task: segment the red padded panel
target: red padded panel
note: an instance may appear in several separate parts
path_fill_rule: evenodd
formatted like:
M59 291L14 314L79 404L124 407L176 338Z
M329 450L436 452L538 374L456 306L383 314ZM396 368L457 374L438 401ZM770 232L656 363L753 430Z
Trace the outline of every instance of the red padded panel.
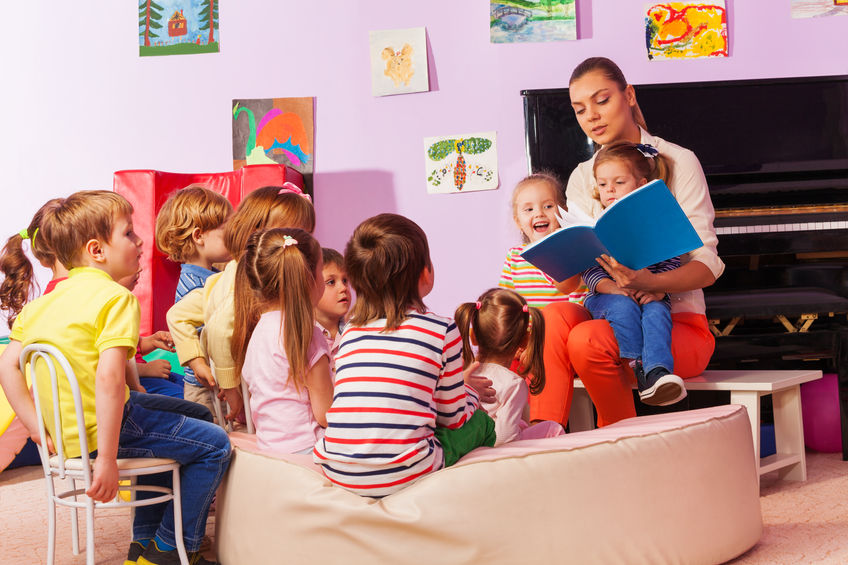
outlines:
M154 235L156 214L172 192L194 183L201 184L226 196L235 208L247 192L266 186L292 182L300 187L304 186L302 175L291 167L275 165L250 165L237 170L220 173L183 174L149 170L127 170L114 172L114 191L126 197L134 207L133 221L136 233L143 239L142 272L134 292L139 299L141 308L141 334L146 335L167 328L165 316L173 301L179 273L179 265L170 261L156 249Z

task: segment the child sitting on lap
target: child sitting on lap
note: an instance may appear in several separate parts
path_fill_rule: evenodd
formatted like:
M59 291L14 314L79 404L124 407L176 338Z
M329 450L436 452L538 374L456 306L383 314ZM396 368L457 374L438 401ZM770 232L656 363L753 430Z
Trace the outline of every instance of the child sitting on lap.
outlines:
M496 446L515 440L556 436L564 433L562 426L554 422L542 422L529 426L529 393L538 394L545 386L545 373L542 355L544 343L544 319L540 310L534 307L529 307L523 297L512 291L504 289L490 289L480 296L476 302L460 304L455 314L456 322L463 340L463 360L466 367L474 361L472 344L477 346L480 365L474 373L491 379L496 397L492 403L483 403L483 407L495 422ZM529 390L524 378L530 378ZM511 368L516 366L518 374Z
M322 332L327 341L330 354L330 366L331 374L335 376L335 368L334 359L337 354L345 321L350 305L350 293L347 273L344 266L344 258L338 251L328 248L322 248L324 293L315 308L316 324Z
M231 203L222 195L204 187L192 185L173 193L161 208L156 218L155 239L157 248L171 260L180 264L180 272L175 295L175 304L195 288L201 288L209 277L216 272L214 264L228 261L232 258L223 241L223 226L233 211ZM190 367L186 367L183 379L183 395L185 399L202 404L214 414L213 398L210 388L214 383L201 382ZM139 366L140 376L145 377L142 372L155 368Z
M38 342L49 342L63 351L79 380L84 412L87 416L88 448L98 451L92 482L86 494L98 502L112 501L118 490L117 457L136 457L141 451L152 457L172 458L180 462L183 488L182 493L182 516L185 545L192 563L209 563L198 552L205 529L210 502L230 462L230 443L224 431L217 425L176 413L149 409L134 402L125 383L126 362L134 357L139 328L139 305L129 290L114 281L138 272L142 242L132 229L132 206L121 195L107 191L82 191L60 200L44 212L39 234L69 271L69 278L48 295L29 303L19 314L12 329L11 342L0 357L0 381L13 408L34 439L40 441L35 407L17 362L23 347ZM179 564L174 535L173 501L135 509L133 531L127 562L142 565ZM46 426L52 441L63 441L67 457L80 456L73 404L63 404L63 421L73 424L55 430L53 419L47 417ZM138 479L146 484L170 486L170 472ZM49 377L44 366L35 367L40 390L49 390ZM65 398L71 396L68 382L62 378L60 389Z
M317 241L304 230L285 228L255 231L248 240L246 251L239 261L236 275L233 344L237 367L248 387L251 412L255 424L258 447L277 453L310 453L326 425L326 413L332 400L333 386L329 370L327 342L314 322L313 309L323 291L321 248Z
M619 354L622 359L631 361L636 377L640 398L647 405L663 406L675 403L686 397L687 393L682 379L672 373L674 362L671 352L671 303L668 295L662 292L630 291L620 288L612 277L600 265L583 272L583 278L591 291L584 304L595 319L605 319L610 323L619 346ZM596 196L604 209L610 206L617 200L657 177L666 180L669 175L669 165L653 146L621 142L605 145L597 154L593 168L597 185ZM676 257L647 267L652 273L674 270L680 266L680 259Z
M455 463L461 456L479 446L495 444L494 421L478 408L478 397L462 380L461 338L453 320L428 312L421 299L432 290L434 279L426 235L417 224L402 216L382 213L359 224L345 250L345 262L357 299L351 319L344 331L336 362L336 379L333 403L327 414L328 425L325 436L315 445L314 458L330 481L357 494L375 497L390 495L424 475Z

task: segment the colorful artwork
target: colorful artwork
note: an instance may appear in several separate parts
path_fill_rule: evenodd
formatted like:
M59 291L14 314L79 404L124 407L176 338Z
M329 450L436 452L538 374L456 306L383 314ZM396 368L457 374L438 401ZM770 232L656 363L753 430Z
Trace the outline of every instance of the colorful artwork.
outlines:
M219 52L219 0L139 0L139 56L176 55Z
M728 57L727 26L727 18L724 0L717 0L712 2L670 2L648 5L645 18L648 59L681 59L707 57Z
M429 81L426 44L426 31L424 27L406 29L374 31L370 31L370 55L372 75L372 96L381 96L429 91Z
M235 171L245 165L278 163L290 166L307 176L313 172L314 123L313 118L313 98L308 97L297 98L253 99L233 100L232 112L233 122L233 166Z
M848 0L792 0L791 7L791 14L792 18L803 18L822 17L840 15L848 15Z
M576 39L576 0L490 0L490 39L491 43L538 42L563 41Z
M449 136L425 138L424 143L428 193L454 193L496 189L498 185L496 138L496 131L458 136Z

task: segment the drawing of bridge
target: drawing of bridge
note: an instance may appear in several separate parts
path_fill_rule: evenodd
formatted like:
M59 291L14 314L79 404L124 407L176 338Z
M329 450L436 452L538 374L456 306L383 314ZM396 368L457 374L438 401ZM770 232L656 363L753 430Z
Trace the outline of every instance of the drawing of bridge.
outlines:
M523 26L532 14L530 10L523 9L515 6L501 5L491 13L493 20L498 20L508 28L517 28Z

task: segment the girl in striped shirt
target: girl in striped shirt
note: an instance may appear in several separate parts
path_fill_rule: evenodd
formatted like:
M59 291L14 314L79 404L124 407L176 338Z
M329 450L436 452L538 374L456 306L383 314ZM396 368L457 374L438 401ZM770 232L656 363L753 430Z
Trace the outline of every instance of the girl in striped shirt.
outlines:
M395 214L381 214L360 223L346 247L345 265L357 299L339 345L333 402L327 413L327 431L314 448L314 458L330 481L360 495L376 497L390 495L427 474L456 462L460 457L478 446L493 446L495 439L493 420L479 408L478 394L464 383L461 337L453 320L428 312L422 300L433 287L434 277L426 235L415 222Z
M563 187L557 178L552 174L541 172L530 175L520 181L514 190L512 198L513 218L522 235L522 245L510 248L504 263L498 285L517 292L525 298L530 306L541 308L556 302L572 302L581 303L586 295L586 288L581 284L573 292L563 293L558 288L574 288L574 281L570 279L558 283L520 256L527 244L535 242L560 228L556 217L557 206L566 207Z

